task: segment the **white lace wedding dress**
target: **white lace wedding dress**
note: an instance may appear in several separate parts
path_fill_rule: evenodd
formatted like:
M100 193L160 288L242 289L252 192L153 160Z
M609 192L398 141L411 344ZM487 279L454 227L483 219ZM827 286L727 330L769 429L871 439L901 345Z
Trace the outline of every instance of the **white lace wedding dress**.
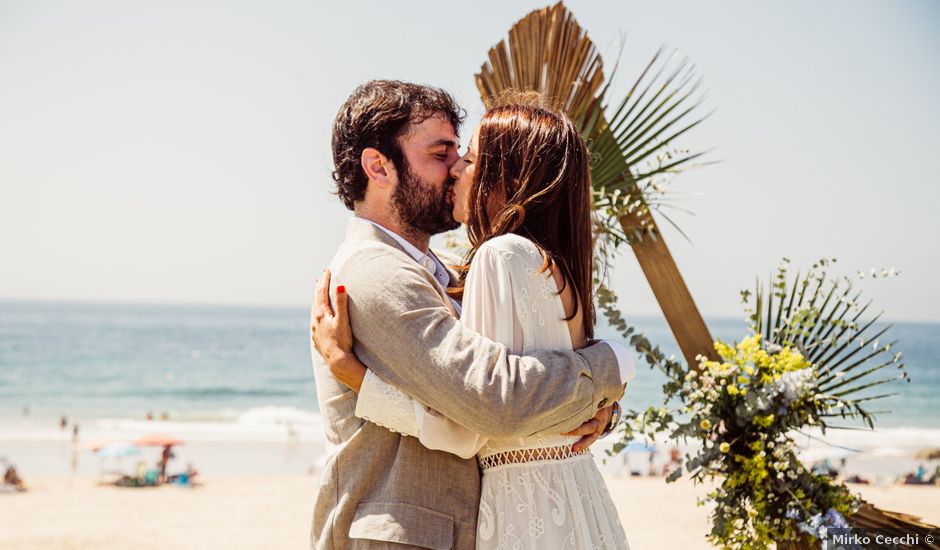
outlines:
M428 448L446 451L468 458L477 455L482 469L482 490L477 531L477 549L547 550L558 549L629 549L625 534L606 486L590 452L572 454L569 446L580 438L553 434L513 439L487 439L430 410L368 370L358 400L356 415L392 430L419 438ZM573 348L558 289L551 274L540 271L544 258L532 241L516 235L504 235L484 243L476 253L466 280L461 321L466 326L509 347L514 354L526 354L536 350Z

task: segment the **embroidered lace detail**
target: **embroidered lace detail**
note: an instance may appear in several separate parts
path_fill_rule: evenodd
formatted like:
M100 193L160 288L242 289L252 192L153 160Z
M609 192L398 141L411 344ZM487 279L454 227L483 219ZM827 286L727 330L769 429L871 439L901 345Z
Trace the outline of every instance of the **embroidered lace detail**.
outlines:
M517 302L517 310L524 329L528 328L530 332L532 329L531 323L536 322L541 326L545 326L545 319L540 307L540 299L532 293L528 287L522 287L519 292L520 296Z
M414 409L414 400L397 387L387 383L377 376L373 376L369 382L368 391L361 391L358 397L357 414L362 418L379 426L404 435L417 436L419 431L416 421Z
M501 452L479 458L480 467L484 469L488 469L503 465L565 459L586 454L589 452L586 448L579 451L572 451L571 446L558 446L560 447L537 448L530 448Z
M526 463L510 468L484 469L478 519L477 550L629 550L628 544L615 507L595 462L589 456L576 459Z

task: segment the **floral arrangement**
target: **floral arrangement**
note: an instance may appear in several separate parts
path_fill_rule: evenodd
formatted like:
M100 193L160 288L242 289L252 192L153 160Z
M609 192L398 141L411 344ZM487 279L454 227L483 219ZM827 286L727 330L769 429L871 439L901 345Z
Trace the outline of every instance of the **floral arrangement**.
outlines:
M857 322L868 306L860 306L849 279L829 279L824 271L834 260L823 259L789 285L785 260L767 291L742 292L743 302L755 301L747 309L751 333L738 343L715 342L716 361L700 355L697 369L685 370L640 339L633 342L652 365L667 374L664 389L667 404L680 403L672 410L667 406L631 413L623 441L614 447L614 452L641 435L651 438L660 431L692 443L682 466L666 479L671 482L686 474L696 482L721 481L700 503L713 505L710 541L722 548L763 549L775 542L794 541L806 535L823 539L828 529L848 526L847 518L857 511L862 501L845 487L807 469L798 458L794 434L807 427L840 428L831 424L832 418L860 419L872 427L874 415L865 408L867 403L888 395L861 395L867 390L898 379L907 379L900 353L890 355L894 342L882 345L878 340L890 327L882 328L869 338L876 318L865 323ZM874 379L873 375L893 364L902 374Z
M798 350L773 344L763 345L761 336L754 334L732 347L718 340L714 346L722 361L709 361L703 357L698 371L690 370L679 393L686 405L682 410L688 417L673 431L674 435L693 439L701 443L700 450L686 461L687 473L697 481L722 477L721 486L707 495L715 504L711 541L724 547L739 548L766 548L766 541L795 539L794 525L806 527L806 531L818 536L821 516L835 524L844 523L843 516L856 512L860 502L843 485L830 483L829 478L806 470L797 457L791 431L815 423L814 418L826 412L839 398L817 394L818 373ZM671 477L675 480L683 471L677 470Z

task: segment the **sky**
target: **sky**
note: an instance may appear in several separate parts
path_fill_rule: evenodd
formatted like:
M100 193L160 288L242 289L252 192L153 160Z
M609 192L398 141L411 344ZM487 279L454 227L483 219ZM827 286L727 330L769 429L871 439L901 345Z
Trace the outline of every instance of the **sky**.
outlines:
M525 13L548 4L518 1L424 2L98 1L0 1L0 299L306 306L315 280L342 239L349 213L331 193L330 127L337 109L356 85L371 78L394 78L440 86L452 92L469 112L464 139L483 112L473 79L488 51ZM661 44L689 57L703 77L709 119L676 144L694 150L711 150L707 158L718 163L681 174L670 185L676 202L695 214L670 213L692 242L664 225L664 237L701 311L707 316L740 316L739 290L765 278L785 255L799 269L824 256L838 258L838 273L894 266L902 274L896 279L863 282L861 287L890 320L940 320L940 287L932 277L940 270L937 157L940 146L940 109L935 101L940 84L940 5L933 1L573 2L567 4L612 65L622 36L627 37L614 92L622 93ZM625 250L612 275L626 314L657 314L658 308L630 250Z

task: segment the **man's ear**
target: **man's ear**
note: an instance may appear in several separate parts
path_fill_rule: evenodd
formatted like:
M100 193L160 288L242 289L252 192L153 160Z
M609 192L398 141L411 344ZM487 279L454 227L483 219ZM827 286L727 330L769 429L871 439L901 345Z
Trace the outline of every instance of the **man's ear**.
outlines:
M390 186L394 183L396 175L394 167L392 163L386 156L376 149L371 147L363 148L360 161L363 169L367 177L370 181L374 181L381 187L385 187Z

